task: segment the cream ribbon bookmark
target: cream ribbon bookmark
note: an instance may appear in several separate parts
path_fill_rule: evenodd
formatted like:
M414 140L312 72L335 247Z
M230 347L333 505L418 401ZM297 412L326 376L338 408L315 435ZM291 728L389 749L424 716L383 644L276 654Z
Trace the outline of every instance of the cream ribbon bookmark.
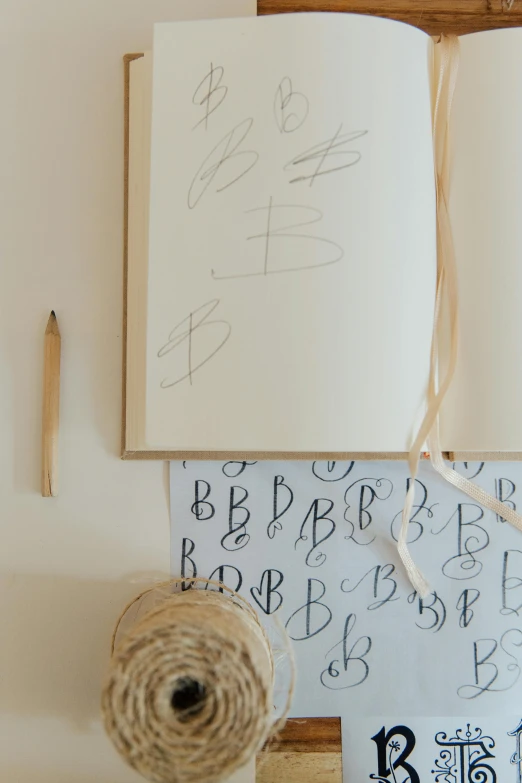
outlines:
M452 381L456 365L458 346L458 294L455 256L448 208L450 155L449 150L449 124L457 77L459 57L459 44L457 36L442 36L436 47L439 64L433 119L433 128L437 214L437 289L430 361L427 411L408 456L408 461L411 479L404 505L398 543L398 551L411 583L419 595L424 598L430 593L430 586L412 558L407 545L408 528L415 496L415 483L423 444L427 441L433 467L447 481L461 490L484 507L490 509L522 532L522 516L446 465L442 456L439 437L439 414L442 402ZM437 354L441 304L443 297L447 306L450 338L450 353L447 371L437 391Z

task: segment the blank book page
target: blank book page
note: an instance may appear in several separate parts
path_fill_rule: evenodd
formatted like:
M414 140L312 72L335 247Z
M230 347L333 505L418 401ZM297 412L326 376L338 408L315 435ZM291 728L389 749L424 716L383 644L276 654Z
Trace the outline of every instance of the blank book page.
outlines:
M451 183L450 214L453 229L458 273L460 335L457 371L443 408L441 435L443 448L456 451L522 451L522 418L520 414L522 395L522 306L522 30L512 29L470 35L460 38L461 54L452 120L453 156Z

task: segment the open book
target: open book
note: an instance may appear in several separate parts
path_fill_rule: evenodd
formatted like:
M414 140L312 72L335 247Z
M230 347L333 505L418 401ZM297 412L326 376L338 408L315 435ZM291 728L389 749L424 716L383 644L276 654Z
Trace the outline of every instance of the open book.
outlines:
M397 22L362 15L312 14L160 24L156 26L153 52L127 61L127 192L123 456L128 457L278 457L330 458L404 455L425 412L437 274L436 201L432 123L435 45L424 32ZM441 446L460 455L516 458L522 450L522 363L519 359L522 334L522 96L522 31L506 30L463 37L451 125L452 148L450 213L458 271L460 336L457 371L441 412ZM447 341L441 339L439 362L444 367Z

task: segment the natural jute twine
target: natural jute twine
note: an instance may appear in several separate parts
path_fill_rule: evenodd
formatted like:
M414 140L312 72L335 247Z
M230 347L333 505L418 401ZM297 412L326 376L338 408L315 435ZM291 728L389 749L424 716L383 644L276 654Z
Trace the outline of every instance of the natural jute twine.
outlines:
M281 726L281 721L273 722L274 662L269 642L255 611L237 594L218 584L228 594L211 590L191 589L175 593L167 592L163 601L138 620L114 650L119 622L113 636L113 654L102 696L102 713L106 731L122 757L148 780L157 783L217 783L226 779L251 759ZM146 594L149 590L136 597L126 608L122 616Z

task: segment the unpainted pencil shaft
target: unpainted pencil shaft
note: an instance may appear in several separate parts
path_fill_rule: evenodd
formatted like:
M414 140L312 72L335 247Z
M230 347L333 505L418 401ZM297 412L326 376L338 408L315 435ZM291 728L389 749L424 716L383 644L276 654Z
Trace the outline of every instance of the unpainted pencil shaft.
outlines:
M51 311L44 337L44 368L43 391L42 450L42 469L41 478L42 484L41 491L43 497L55 497L58 493L58 444L59 422L60 379L61 339L55 312Z

